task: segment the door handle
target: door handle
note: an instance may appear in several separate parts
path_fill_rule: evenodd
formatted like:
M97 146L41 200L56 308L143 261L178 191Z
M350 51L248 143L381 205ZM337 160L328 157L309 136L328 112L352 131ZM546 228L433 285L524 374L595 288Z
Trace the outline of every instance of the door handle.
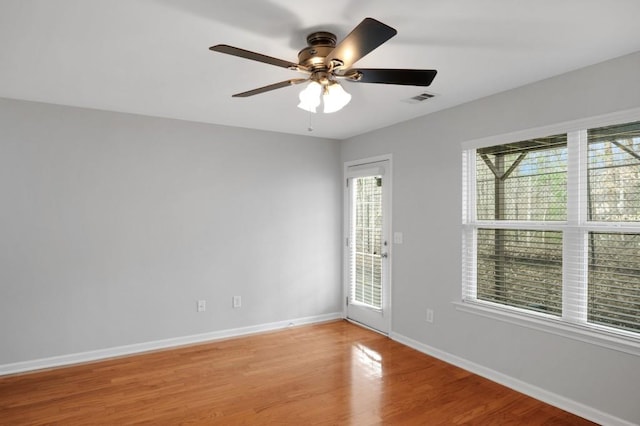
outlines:
M385 252L380 254L381 258L388 258L388 253Z

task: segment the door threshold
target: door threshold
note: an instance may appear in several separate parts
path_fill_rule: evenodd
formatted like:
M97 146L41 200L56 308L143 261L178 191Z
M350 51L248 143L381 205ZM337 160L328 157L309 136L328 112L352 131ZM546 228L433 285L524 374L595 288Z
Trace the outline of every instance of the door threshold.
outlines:
M345 320L353 324L369 330L375 332L384 336L389 337L389 333L386 333L380 330L378 330L363 323L357 321L347 317L346 316Z

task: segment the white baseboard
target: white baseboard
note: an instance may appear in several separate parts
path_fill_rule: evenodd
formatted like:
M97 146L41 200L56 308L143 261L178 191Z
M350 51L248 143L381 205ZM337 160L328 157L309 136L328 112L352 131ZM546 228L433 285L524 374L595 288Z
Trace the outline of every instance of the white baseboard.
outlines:
M629 422L575 401L514 378L467 360L424 344L400 334L391 332L389 338L419 351L505 386L556 407L602 425L619 426L634 426L634 423Z
M181 346L218 340L228 338L282 329L289 327L324 322L344 318L341 312L333 313L287 320L232 329L166 339L91 351L32 360L0 365L0 376L50 368L65 366L87 362L100 360Z

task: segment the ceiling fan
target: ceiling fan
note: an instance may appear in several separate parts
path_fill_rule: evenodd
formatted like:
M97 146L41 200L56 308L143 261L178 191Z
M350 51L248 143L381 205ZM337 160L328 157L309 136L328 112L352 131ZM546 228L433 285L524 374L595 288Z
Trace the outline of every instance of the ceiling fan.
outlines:
M429 86L437 74L437 70L350 68L353 64L397 34L395 29L372 18L366 18L343 39L336 45L337 38L333 33L322 31L312 33L307 36L307 46L298 53L298 63L288 61L223 44L212 46L210 50L293 70L308 74L308 78L295 78L236 94L232 97L247 97L290 86L310 82L299 95L300 101L299 107L311 112L316 112L316 108L323 102L323 112L328 113L339 110L350 101L351 95L344 90L337 80L353 82L422 86Z

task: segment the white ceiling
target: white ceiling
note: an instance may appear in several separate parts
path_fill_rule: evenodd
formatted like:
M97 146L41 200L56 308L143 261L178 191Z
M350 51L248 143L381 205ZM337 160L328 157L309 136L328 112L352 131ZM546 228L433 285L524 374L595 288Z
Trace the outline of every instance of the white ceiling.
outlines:
M640 50L640 0L323 0L0 0L0 97L22 99L314 136L342 139ZM232 94L304 75L284 69L207 50L210 45L228 44L297 63L297 52L304 47L307 33L327 29L342 38L365 17L373 17L395 28L399 34L357 63L357 67L438 69L438 75L428 90L438 96L422 104L411 104L405 101L425 88L345 82L344 86L353 96L352 102L339 113L312 115L313 133L308 131L310 114L296 108L300 86L289 87L248 98L231 98Z

